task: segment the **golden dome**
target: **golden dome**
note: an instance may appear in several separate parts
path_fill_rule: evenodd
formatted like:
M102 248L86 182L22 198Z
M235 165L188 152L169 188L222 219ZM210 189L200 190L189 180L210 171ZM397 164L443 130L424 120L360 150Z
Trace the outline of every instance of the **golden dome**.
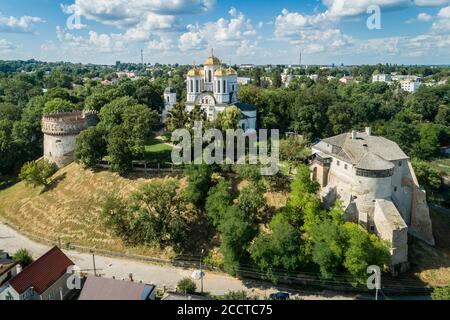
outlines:
M194 68L190 70L189 70L187 74L187 76L194 77L199 77L203 76L203 70L195 68Z
M227 75L237 75L237 73L233 68L229 67L226 71Z
M227 74L227 70L225 69L219 68L221 69L216 70L214 74L215 77L221 77L229 75Z
M208 57L204 63L204 65L209 66L213 66L222 64L221 63L221 62L217 57L211 56L209 57Z

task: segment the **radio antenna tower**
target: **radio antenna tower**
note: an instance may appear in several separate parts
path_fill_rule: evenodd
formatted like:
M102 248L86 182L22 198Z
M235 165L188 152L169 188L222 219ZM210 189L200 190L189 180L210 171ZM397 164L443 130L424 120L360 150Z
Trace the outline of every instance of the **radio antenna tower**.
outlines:
M143 49L141 49L141 64L144 65L144 60Z

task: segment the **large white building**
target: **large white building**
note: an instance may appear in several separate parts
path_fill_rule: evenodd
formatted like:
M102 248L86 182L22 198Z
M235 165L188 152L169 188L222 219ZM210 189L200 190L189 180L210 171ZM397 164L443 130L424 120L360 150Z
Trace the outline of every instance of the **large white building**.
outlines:
M416 79L417 80L409 79L404 79L406 80L401 80L400 83L401 89L405 91L410 93L414 93L419 89L421 84L420 80Z
M431 222L424 189L419 184L408 156L404 153L396 143L385 138L372 135L370 128L366 128L366 132L352 132L325 139L312 146L313 154L310 165L313 179L319 182L322 188L321 195L325 204L331 205L338 199L343 202L346 214L346 220L358 223L369 231L392 243L391 264L394 270L404 270L408 263L408 232L420 238L430 244L434 245Z
M242 103L238 100L238 80L237 73L232 67L224 67L218 58L212 55L204 62L204 67L193 67L187 74L186 80L187 86L186 112L191 112L196 106L200 106L205 113L208 120L214 120L218 114L235 105L241 111L242 115L242 119L240 122L240 127L245 130L252 129L256 130L257 122L257 112L256 107L248 104ZM173 99L171 100L170 91L165 94L166 105L165 109L166 113L174 103Z
M391 74L374 74L373 77L372 82L381 82L390 83L392 82L392 78Z

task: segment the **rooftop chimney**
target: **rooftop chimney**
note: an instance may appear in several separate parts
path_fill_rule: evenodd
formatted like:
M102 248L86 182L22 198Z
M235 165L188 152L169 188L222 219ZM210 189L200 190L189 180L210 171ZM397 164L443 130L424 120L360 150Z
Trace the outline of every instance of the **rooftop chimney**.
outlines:
M351 136L352 134L352 140L356 140L357 138L357 131L353 130L352 131Z
M371 127L366 127L365 130L367 135L370 136L372 135L372 131Z

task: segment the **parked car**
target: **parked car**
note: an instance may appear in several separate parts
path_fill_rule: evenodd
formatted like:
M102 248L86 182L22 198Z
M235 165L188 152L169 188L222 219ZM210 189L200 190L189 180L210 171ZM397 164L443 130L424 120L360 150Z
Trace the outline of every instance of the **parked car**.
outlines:
M270 294L269 299L270 300L288 300L290 299L290 295L289 293L281 292L277 292L279 293Z

